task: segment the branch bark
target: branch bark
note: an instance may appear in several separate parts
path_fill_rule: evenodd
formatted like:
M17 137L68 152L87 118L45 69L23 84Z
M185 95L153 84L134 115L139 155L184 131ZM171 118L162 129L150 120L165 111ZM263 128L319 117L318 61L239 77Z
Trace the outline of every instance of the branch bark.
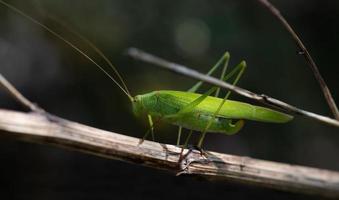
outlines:
M182 170L180 174L186 174L231 182L238 182L248 185L253 185L287 191L309 194L314 194L327 197L339 197L339 173L331 171L267 161L252 158L212 152L207 152L207 158L201 156L199 152L192 152L186 157L185 162L191 162L190 164L182 163L178 164L181 148L172 145L146 141L139 145L140 139L102 130L59 118L55 116L41 113L25 113L0 109L0 135L5 135L15 139L21 139L32 142L44 144L52 144L56 146L92 154L112 159L120 160L155 168L166 170L174 174Z

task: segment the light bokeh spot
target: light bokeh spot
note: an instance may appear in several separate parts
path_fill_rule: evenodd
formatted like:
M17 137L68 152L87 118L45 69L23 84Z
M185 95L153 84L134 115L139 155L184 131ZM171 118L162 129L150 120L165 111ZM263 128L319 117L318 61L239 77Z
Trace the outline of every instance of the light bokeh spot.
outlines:
M188 19L182 21L176 25L175 29L175 41L176 45L182 53L183 53L189 56L195 56L204 54L208 49L210 45L210 31L207 25L203 21L196 19Z

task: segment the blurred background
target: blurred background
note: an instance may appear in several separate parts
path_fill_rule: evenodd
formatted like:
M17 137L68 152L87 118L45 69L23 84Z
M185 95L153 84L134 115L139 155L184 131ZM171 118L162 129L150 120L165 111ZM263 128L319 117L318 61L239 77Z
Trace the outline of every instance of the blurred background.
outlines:
M254 0L250 1L221 0L213 1L187 0L174 1L90 0L46 0L24 1L7 1L33 16L85 50L91 56L104 64L98 55L63 26L53 20L55 18L88 38L101 49L121 73L133 95L163 89L186 90L194 84L194 80L133 60L125 55L126 48L137 47L177 63L205 72L228 50L231 54L231 67L246 59L248 67L238 86L258 93L263 93L315 113L332 116L319 87L310 69L296 47L291 37L275 18ZM176 177L165 172L43 145L32 144L7 138L0 138L1 179L0 196L4 199L169 199L179 198L183 199L230 198L246 199L254 197L276 199L309 199L309 197L266 189L224 183L210 182L189 177ZM28 98L55 115L92 126L140 138L147 131L147 125L141 120L134 117L127 97L96 67L74 50L38 26L1 5L0 10L0 72ZM339 171L339 130L302 117L297 117L289 124L271 124L248 122L239 134L229 137L217 134L207 134L204 149L268 160ZM316 62L334 97L339 104L339 87L337 56L339 52L339 1L300 0L296 1L272 0L299 34ZM175 144L177 130L175 126L162 125L156 132L156 141ZM0 108L23 110L20 106L4 92L0 90ZM236 95L231 95L232 99L255 103Z

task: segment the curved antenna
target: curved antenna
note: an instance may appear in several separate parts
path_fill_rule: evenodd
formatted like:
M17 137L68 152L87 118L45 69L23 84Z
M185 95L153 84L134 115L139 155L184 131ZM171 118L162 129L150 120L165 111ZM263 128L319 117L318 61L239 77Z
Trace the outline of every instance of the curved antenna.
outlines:
M54 31L47 26L41 23L32 17L22 11L11 5L1 0L0 0L0 4L1 3L13 11L21 15L29 20L34 23L40 26L50 33L64 42L79 53L86 58L95 65L107 76L124 92L131 101L133 101L133 97L129 94L128 90L125 90L109 73L95 61L83 51L66 39L59 34ZM116 70L112 64L114 70L116 71ZM101 52L100 49L99 52Z
M75 35L82 40L88 45L102 58L103 58L106 63L107 63L117 76L118 78L121 82L126 92L131 96L131 94L126 84L121 75L116 68L103 52L92 42L89 39L82 35L81 34L70 27L66 25L66 24L54 17L49 14L47 14L47 17L58 23L58 24L62 26L70 32Z

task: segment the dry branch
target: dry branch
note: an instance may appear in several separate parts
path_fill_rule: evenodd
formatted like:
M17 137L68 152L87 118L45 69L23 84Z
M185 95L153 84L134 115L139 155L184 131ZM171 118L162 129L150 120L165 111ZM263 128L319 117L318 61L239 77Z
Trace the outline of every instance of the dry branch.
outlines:
M15 139L22 139L33 142L45 144L49 144L108 158L130 162L169 171L176 174L181 168L178 162L181 148L171 145L147 141L139 145L140 139L98 129L63 119L50 115L34 113L25 113L0 109L0 134L9 136ZM224 180L230 182L240 182L244 184L253 185L300 193L313 194L329 197L339 197L339 173L331 171L299 166L266 161L251 158L213 152L207 152L208 159L202 158L198 152L192 152L185 161L190 161L200 159L200 162L193 162L180 174L189 174L204 177L210 179Z

